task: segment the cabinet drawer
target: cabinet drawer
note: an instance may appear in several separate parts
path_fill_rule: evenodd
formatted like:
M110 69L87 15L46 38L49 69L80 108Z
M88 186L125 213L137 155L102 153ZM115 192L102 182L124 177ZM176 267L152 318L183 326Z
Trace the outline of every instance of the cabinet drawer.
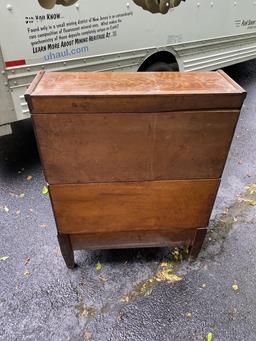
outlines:
M238 117L239 111L192 111L188 112L145 113L81 114L38 114L33 116L42 161L48 183L53 184L99 182L160 180L181 179L201 179L220 178L223 169Z
M172 228L189 229L207 226L211 212L215 196L219 185L219 180L191 180L189 181L181 180L179 181L157 181L110 183L95 183L79 185L50 185L50 192L59 232L66 234L107 232L136 231L141 231L145 230L150 231L156 230L167 231Z

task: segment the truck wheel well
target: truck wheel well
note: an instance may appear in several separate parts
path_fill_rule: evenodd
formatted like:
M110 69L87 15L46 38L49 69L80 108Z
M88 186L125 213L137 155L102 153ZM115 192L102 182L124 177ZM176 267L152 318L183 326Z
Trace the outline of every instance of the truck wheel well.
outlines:
M147 58L140 66L138 70L138 72L147 70L150 66L156 63L161 62L168 64L176 63L177 65L177 61L174 55L167 51L159 51L161 52L157 52Z

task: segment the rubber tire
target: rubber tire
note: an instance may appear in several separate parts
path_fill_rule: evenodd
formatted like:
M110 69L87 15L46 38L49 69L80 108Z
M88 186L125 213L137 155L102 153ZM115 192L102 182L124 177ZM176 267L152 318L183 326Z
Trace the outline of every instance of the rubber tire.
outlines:
M178 71L178 64L176 63L170 63L170 64L163 62L156 62L148 67L145 71L150 72L164 71L167 72Z
M165 14L169 11L170 5L170 1L162 0L160 0L159 3L159 11L161 14Z

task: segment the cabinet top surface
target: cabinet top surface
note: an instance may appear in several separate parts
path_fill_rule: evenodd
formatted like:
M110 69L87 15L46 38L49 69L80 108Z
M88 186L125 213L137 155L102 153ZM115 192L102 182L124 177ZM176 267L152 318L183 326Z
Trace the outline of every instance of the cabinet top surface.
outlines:
M207 72L142 72L138 73L116 72L49 72L41 73L32 83L27 93L32 96L108 96L155 95L182 94L220 94L243 93L243 89L231 79L223 71L212 72Z

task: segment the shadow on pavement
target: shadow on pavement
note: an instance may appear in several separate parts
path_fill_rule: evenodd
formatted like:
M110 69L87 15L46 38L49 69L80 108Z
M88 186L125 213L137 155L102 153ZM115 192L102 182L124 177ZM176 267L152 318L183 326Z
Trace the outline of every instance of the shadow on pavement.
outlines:
M26 119L12 124L12 128L13 132L12 134L0 137L0 157L2 162L1 169L1 176L10 177L18 175L18 171L24 168L28 170L40 164L39 156L38 152L31 119Z
M245 62L241 63L227 67L223 68L224 73L225 72L239 84L242 84L244 88L248 89L247 88L255 84L255 80L252 76L252 74L256 73L256 64L255 60Z
M159 248L155 248L141 248L119 249L93 250L90 251L90 262L94 262L98 260L106 264L121 263L125 263L130 264L137 263L141 260L144 263L150 263L155 261L159 263L159 260L163 260L171 257L171 249L166 247ZM88 253L80 250L78 258L80 269L83 267L83 263L88 261ZM77 257L77 253L75 251L75 257Z

